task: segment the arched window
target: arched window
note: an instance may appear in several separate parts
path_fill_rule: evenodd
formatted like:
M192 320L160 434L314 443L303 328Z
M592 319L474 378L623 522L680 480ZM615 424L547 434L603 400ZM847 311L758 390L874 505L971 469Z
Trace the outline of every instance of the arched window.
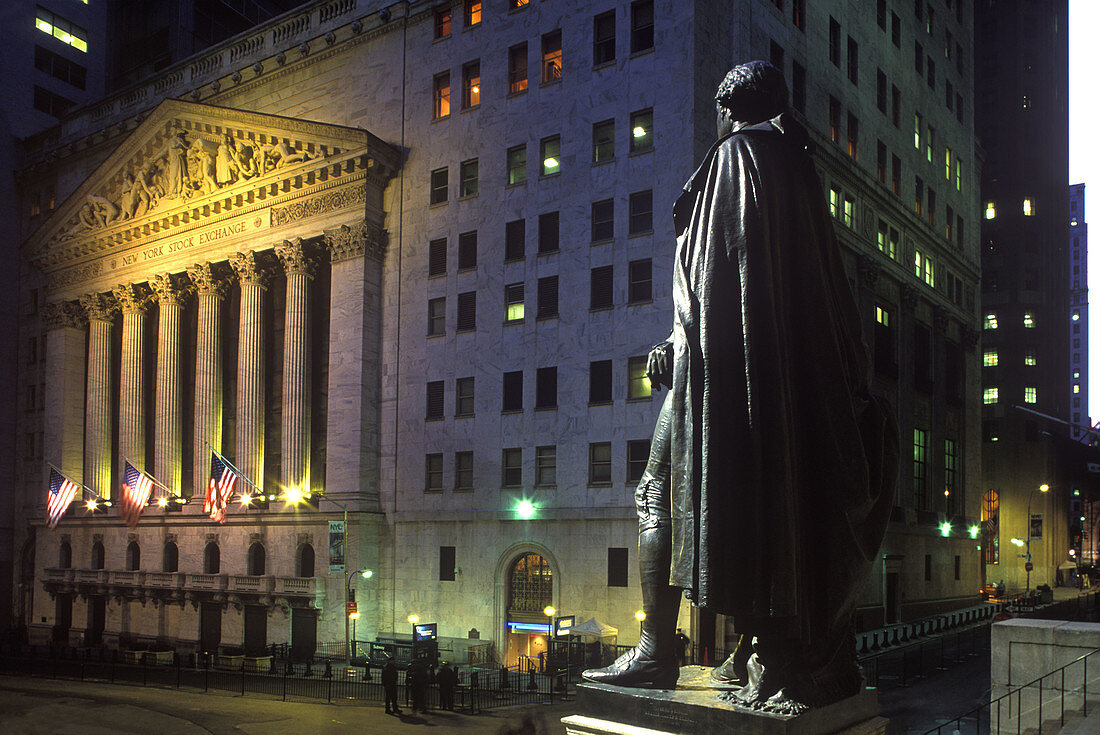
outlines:
M547 561L538 554L527 554L517 559L512 568L509 580L509 613L541 613L545 607L551 604L553 587L552 571Z
M204 551L204 555L203 570L205 574L220 574L220 550L218 545L214 542L208 542Z
M72 567L72 552L70 542L64 539L60 544L59 551L58 567L64 569L68 569Z
M133 571L139 570L141 561L140 546L136 541L132 541L127 545L126 556L126 569Z
M91 557L91 568L94 570L101 570L105 568L105 556L103 544L99 541L95 541L92 546Z
M300 545L297 562L297 576L305 578L314 576L315 558L315 554L312 545L307 543Z
M248 575L253 576L261 576L265 574L265 564L266 556L264 547L261 543L255 542L249 547L248 554Z
M999 494L994 490L990 490L983 496L982 517L982 547L985 564L999 564Z
M178 572L178 547L174 542L169 541L165 543L163 551L163 572Z

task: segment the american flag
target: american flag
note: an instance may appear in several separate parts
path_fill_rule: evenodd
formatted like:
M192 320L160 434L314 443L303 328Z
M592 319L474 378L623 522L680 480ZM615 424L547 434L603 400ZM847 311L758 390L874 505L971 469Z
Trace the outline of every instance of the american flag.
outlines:
M47 501L47 523L49 528L55 528L80 489L80 485L70 480L51 466L49 490Z
M125 461L121 500L121 514L128 527L135 527L150 496L153 484L152 479L136 468L129 461Z
M227 505L235 486L237 475L217 453L212 451L210 477L204 501L203 509L211 518L219 523L225 523Z

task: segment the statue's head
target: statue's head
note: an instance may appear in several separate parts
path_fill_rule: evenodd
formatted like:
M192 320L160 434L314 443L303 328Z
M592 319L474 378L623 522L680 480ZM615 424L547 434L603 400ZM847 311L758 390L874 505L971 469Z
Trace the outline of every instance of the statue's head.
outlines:
M782 72L771 64L761 61L752 61L734 67L726 74L715 95L720 131L725 120L729 126L735 121L754 124L773 118L787 110L789 92Z

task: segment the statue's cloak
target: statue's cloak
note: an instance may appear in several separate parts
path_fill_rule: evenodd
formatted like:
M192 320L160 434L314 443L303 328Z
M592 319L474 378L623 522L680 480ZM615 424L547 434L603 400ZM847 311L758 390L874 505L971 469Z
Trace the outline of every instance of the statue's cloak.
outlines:
M674 301L671 469L673 552L670 583L684 589L697 605L733 616L739 630L813 641L838 622L846 625L882 540L893 498L897 464L897 430L884 403L868 394L869 360L858 313L803 127L784 116L730 133L715 143L673 207L678 238L674 275Z

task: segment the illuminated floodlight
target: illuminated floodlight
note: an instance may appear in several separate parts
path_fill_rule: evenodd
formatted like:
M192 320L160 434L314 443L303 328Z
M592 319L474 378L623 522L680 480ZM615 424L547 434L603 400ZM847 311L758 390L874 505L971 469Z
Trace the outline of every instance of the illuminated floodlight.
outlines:
M86 509L94 512L98 507L96 499L88 499L85 504Z
M974 539L978 538L980 531L980 525L971 525L968 530L970 538Z
M166 508L169 503L168 496L161 496L157 501L157 505L162 508Z
M1044 493L1049 491L1050 487L1049 485L1044 483L1044 484L1040 485L1039 490Z
M1019 547L1023 547L1026 543L1024 541L1018 538L1012 538L1011 541L1015 546Z
M533 518L537 512L537 508L531 500L524 499L517 504L516 509L517 514L521 519L526 520Z
M363 578L368 579L372 577L374 573L373 570L368 569L364 569L361 573Z
M941 536L946 537L950 536L952 528L952 524L948 521L944 521L939 525L939 529Z
M241 505L247 507L251 505L253 500L251 495L246 493L241 495L240 501Z
M353 620L358 620L360 616L361 615L357 612L353 612L348 615L349 618Z
M301 488L285 488L283 498L287 505L297 505L305 501L306 495Z

